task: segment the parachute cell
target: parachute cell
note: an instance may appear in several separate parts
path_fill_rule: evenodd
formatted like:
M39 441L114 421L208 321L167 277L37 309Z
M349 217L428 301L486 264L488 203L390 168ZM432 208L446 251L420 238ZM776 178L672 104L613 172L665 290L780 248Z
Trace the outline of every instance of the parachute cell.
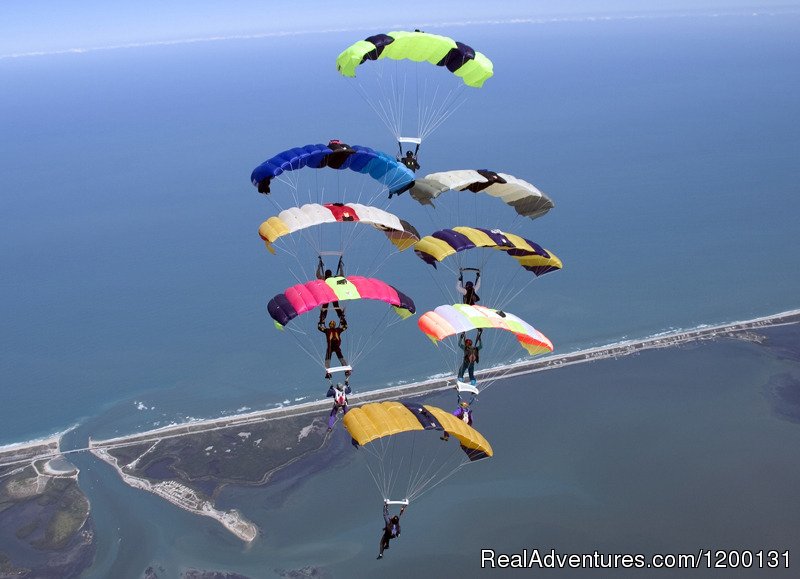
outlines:
M450 190L480 192L496 197L514 208L519 215L533 219L542 216L555 206L553 201L532 184L507 174L483 170L457 170L430 174L421 179L417 179L410 191L411 196L422 204L429 204L442 193Z
M345 222L360 222L370 225L384 232L389 240L401 251L407 249L420 239L418 232L412 225L392 214L377 208L356 203L343 204L307 204L300 207L293 207L280 212L278 216L271 217L260 226L259 234L269 250L274 254L273 242L283 236L310 227L326 223Z
M350 146L342 143L330 144L312 144L286 150L269 159L254 169L251 175L252 184L257 187L259 192L266 194L270 193L270 186L272 179L287 171L292 171L304 168L322 169L326 167L339 170L348 169L371 177L389 189L392 194L403 192L412 186L414 181L414 173L388 154L370 148L357 145Z
M392 402L370 403L350 410L344 417L344 425L355 442L362 446L378 439L406 432L430 430L446 431L450 434L457 437L470 462L493 456L493 451L488 441L476 430L451 414L436 407L411 403Z
M357 42L346 49L338 56L336 63L338 72L347 77L355 77L357 67L369 60L375 60L387 58L395 60L411 60L417 62L426 62L438 66L445 67L451 72L462 79L465 85L477 88L482 86L486 80L493 75L493 64L483 53L474 51L471 47L447 37L418 31L394 31L387 34L378 34Z
M456 253L475 248L489 248L504 251L517 259L521 266L539 276L563 267L560 259L534 242L516 235L498 230L492 230L462 226L438 231L422 238L414 246L416 255L427 263L436 267L436 263Z
M292 286L283 293L272 298L267 305L268 312L278 325L282 327L297 316L314 309L323 304L339 301L366 299L382 301L392 305L396 313L403 319L416 312L413 300L390 285L376 279L358 276L338 277L334 276L323 280L316 280Z
M442 305L422 315L418 321L419 328L435 343L445 338L481 328L492 328L507 331L513 333L522 347L532 356L553 352L553 345L547 337L523 320L512 314L477 305L456 304L454 305Z

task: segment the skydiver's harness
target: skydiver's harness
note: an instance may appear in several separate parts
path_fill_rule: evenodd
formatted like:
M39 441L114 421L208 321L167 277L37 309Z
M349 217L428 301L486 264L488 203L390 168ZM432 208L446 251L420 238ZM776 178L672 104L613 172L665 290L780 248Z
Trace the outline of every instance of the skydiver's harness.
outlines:
M345 406L347 403L346 395L343 390L335 389L334 404L337 406Z

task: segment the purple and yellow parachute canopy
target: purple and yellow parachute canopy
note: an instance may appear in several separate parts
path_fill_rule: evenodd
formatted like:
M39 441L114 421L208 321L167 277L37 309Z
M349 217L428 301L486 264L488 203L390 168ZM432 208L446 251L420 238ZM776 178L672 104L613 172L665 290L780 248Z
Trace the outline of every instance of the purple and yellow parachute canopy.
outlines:
M515 258L523 268L539 276L562 268L562 263L560 259L534 242L514 234L495 229L491 230L486 229L460 226L452 229L444 229L422 238L414 245L415 253L427 263L436 267L436 263L455 253L479 247L501 250Z

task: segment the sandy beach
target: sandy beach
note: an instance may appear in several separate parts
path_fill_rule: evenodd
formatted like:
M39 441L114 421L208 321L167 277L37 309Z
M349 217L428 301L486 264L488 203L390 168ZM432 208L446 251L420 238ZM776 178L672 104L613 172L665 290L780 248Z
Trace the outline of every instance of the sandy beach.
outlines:
M746 332L763 327L800 322L800 309L747 320L666 333L644 339L628 340L569 353L548 356L475 372L478 379L483 381L514 377L527 374L600 359L627 356L644 350L673 347L688 342L734 336L750 339L757 339ZM331 404L329 400L316 400L289 406L256 411L219 418L201 420L163 427L139 433L101 440L89 440L89 449L100 448L112 448L157 441L161 439L257 423L263 421L320 412ZM454 384L452 376L431 378L426 380L350 395L350 405L356 405L425 394L452 388Z
M763 327L800 322L800 308L753 319L668 332L642 339L627 340L568 353L548 356L501 366L476 372L477 377L483 381L512 377L600 359L625 356L649 349L673 347L688 342L734 336L756 339L745 333ZM330 405L329 400L318 400L217 418L205 419L162 427L138 433L100 440L90 439L88 447L59 452L59 441L63 432L47 438L0 446L0 465L10 465L100 448L112 448L157 441L162 439L256 423L291 416L316 413ZM354 394L350 398L351 404L355 405L403 397L416 396L452 388L453 376L441 377Z

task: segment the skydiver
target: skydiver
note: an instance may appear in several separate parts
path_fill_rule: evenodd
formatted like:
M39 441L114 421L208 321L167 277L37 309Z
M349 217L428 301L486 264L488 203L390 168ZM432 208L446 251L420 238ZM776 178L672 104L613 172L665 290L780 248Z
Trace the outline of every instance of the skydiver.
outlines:
M321 321L318 325L318 330L326 335L326 343L325 366L327 370L330 366L331 356L335 353L341 365L346 367L347 363L341 352L341 333L347 330L347 325L344 321L341 326L337 326L335 321L331 320L327 329ZM351 373L349 370L345 372L345 376L349 378ZM326 372L325 378L330 380L331 374Z
M390 519L389 514L389 507L386 502L384 505L383 513L385 524L379 547L379 553L376 559L382 559L384 550L389 548L389 543L390 539L399 537L401 531L400 526L400 518L403 514L406 508L406 504L402 507L398 515L394 515Z
M456 286L457 291L463 296L462 303L469 305L474 305L479 301L479 297L476 292L480 289L480 271L477 272L475 283L468 281L464 284L462 271L460 271L458 280Z
M474 375L474 366L479 358L479 352L482 347L481 340L480 330L479 330L474 346L471 339L465 337L464 333L460 334L458 345L464 352L463 360L458 372L458 379L463 382L465 370L469 372L470 384L475 385L476 381Z
M404 157L403 154L402 143L398 143L400 150L400 156L395 159L400 162L405 166L415 172L421 168L417 160L417 157L419 150L420 145L418 143L413 153L411 150L407 150Z
M316 276L318 280L324 280L333 277L332 271L329 269L326 270L321 256L318 256L318 262L316 272ZM345 314L338 301L334 301L332 304L341 324L346 326ZM320 313L319 324L324 324L326 320L329 306L329 302L321 305ZM340 255L337 267L337 277L344 277L344 264L341 256Z
M344 385L337 383L335 386L331 384L326 396L334 398L333 408L331 410L328 422L328 431L330 432L336 420L339 410L342 409L344 415L349 411L347 395L351 393L351 389L346 380Z
M471 404L477 399L475 395L472 396L468 402L462 399L460 391L458 394L458 407L452 413L453 415L467 423L471 427L473 423ZM440 438L445 441L449 440L449 434L446 430Z

